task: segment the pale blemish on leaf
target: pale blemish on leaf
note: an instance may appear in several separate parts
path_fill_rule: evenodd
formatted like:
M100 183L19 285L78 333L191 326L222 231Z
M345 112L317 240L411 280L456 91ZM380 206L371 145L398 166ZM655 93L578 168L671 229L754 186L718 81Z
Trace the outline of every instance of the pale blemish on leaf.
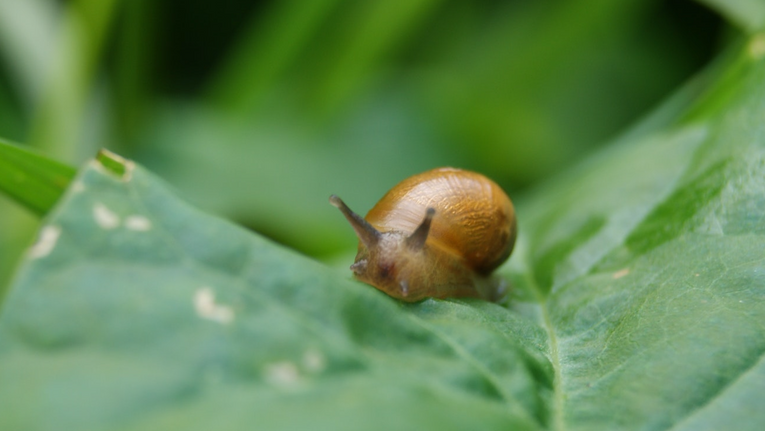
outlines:
M93 216L96 222L101 228L109 230L115 228L119 226L120 222L119 216L104 205L100 203L96 203L93 207Z
M84 191L85 191L85 185L80 181L75 181L71 186L71 188L72 192L76 193L80 193Z
M143 232L148 231L152 228L152 224L150 220L144 216L138 215L128 216L125 220L125 227L130 230Z
M303 367L307 370L311 372L319 372L323 371L326 367L326 361L325 357L322 352L312 349L308 349L305 353L302 361Z
M54 248L61 233L60 227L56 226L44 226L40 232L38 240L30 249L27 256L32 259L37 259L48 255Z
M629 274L630 270L627 268L623 268L625 269L622 269L613 273L612 276L613 279L618 279L623 277Z
M283 388L294 388L301 380L298 368L294 363L288 361L284 361L266 365L264 368L264 379L269 383L275 386Z
M202 318L214 321L219 323L226 324L230 323L234 317L234 312L230 307L216 303L214 293L210 287L202 287L195 292L194 299L194 303L197 314Z

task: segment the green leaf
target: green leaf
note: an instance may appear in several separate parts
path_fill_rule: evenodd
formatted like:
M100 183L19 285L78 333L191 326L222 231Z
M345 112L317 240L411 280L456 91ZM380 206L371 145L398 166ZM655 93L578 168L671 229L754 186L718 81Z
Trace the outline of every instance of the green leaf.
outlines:
M686 90L649 121L585 163L535 191L517 206L521 232L516 252L502 272L515 287L509 307L473 300L431 300L404 305L365 285L184 204L142 167L120 161L125 173L118 178L95 161L85 168L49 217L9 293L0 318L0 429L156 430L233 429L472 429L635 430L764 429L765 412L761 407L765 381L765 87L765 52L756 36L736 54L726 56L701 80L708 84L691 104Z
M530 321L506 313L500 306L474 301L427 301L413 308L427 317L419 317L387 296L220 219L202 213L182 203L142 168L129 166L124 176L117 178L97 163L90 164L46 223L8 297L0 321L0 402L4 407L0 429L44 429L51 423L63 429L238 429L252 423L263 429L393 429L416 424L425 429L464 429L478 422L486 429L540 429L546 416L542 393L549 392L551 369L545 355L545 334Z
M0 140L0 190L30 210L40 215L46 214L58 200L76 173L75 169L69 166L47 158L28 149Z
M9 68L8 72L13 76L13 87L19 94L26 106L32 105L39 96L51 67L56 52L53 46L56 39L54 31L57 26L56 17L57 5L49 2L18 0L5 0L0 3L0 48L7 57L7 62L3 65ZM13 99L2 101L7 103Z
M551 340L551 361L556 371L552 424L557 429L607 430L616 429L761 429L765 424L765 416L757 401L765 389L765 133L765 64L757 36L717 74L716 80L680 122L663 130L645 131L620 143L539 191L518 215L525 234L525 261L512 274L523 291L542 302L538 312Z
M114 0L93 1L87 0L76 0L66 3L65 10L58 18L55 36L48 39L45 48L53 52L47 60L43 88L36 106L32 122L29 140L31 145L57 157L70 162L83 160L99 148L103 142L94 143L87 141L83 125L87 105L94 102L88 100L88 96L93 86L93 80L97 71L98 61L103 51L118 2Z

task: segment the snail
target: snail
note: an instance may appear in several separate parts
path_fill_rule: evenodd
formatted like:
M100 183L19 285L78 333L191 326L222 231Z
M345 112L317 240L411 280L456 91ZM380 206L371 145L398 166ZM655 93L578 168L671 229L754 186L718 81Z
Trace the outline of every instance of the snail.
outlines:
M330 196L330 203L339 209L352 226L359 240L358 253L350 268L357 279L371 285L395 298L411 302L426 298L475 297L498 302L504 295L505 283L491 277L491 273L509 258L514 246L517 230L514 208L506 193L493 181L478 173L454 168L437 168L405 179L389 191L369 212L365 219L355 213L336 195Z

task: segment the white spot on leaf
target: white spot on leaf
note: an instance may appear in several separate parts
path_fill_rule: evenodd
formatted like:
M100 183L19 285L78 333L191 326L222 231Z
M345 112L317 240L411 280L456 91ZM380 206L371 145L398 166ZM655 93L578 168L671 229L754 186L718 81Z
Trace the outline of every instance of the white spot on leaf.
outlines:
M106 229L113 229L120 225L120 220L118 216L104 205L100 203L96 203L93 208L93 215L96 222L101 228Z
M143 216L139 215L135 215L129 216L125 219L125 228L135 231L149 231L152 227L151 221L147 218Z
M623 277L629 274L630 272L631 271L627 268L625 268L618 271L617 271L612 275L613 279L618 279Z
M85 185L80 181L76 181L72 184L71 189L74 193L80 193L84 191L85 189Z
M317 350L310 349L305 352L303 358L303 367L307 370L313 372L319 372L324 370L326 366L326 360L324 356L321 352Z
M38 240L29 250L28 255L30 258L35 259L47 256L53 250L60 235L61 231L60 227L54 226L44 226L40 232Z
M291 362L285 361L266 365L264 369L264 379L272 385L284 388L291 388L296 386L300 380L300 375L297 366Z
M234 312L230 307L218 304L215 303L215 298L214 293L210 287L204 287L197 290L194 297L194 304L198 315L203 318L225 324L230 323L234 317Z

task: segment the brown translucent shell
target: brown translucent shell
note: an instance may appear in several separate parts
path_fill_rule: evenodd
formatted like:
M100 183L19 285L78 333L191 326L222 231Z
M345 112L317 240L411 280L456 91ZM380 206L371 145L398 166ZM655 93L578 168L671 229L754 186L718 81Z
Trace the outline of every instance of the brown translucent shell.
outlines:
M488 274L502 264L512 252L517 232L514 208L508 196L496 183L484 176L474 172L452 168L438 168L407 178L391 189L368 213L365 218L368 222L381 232L398 231L409 234L419 226L429 207L436 209L426 244L439 247L461 257L467 266L479 274Z

